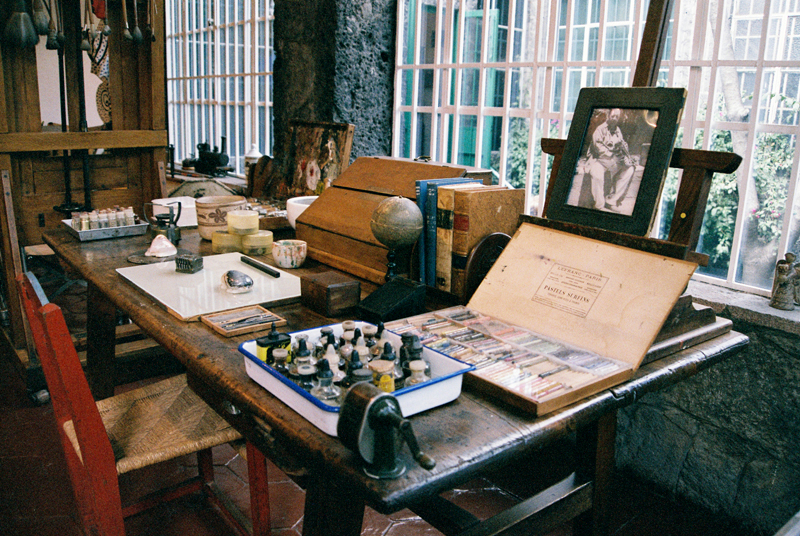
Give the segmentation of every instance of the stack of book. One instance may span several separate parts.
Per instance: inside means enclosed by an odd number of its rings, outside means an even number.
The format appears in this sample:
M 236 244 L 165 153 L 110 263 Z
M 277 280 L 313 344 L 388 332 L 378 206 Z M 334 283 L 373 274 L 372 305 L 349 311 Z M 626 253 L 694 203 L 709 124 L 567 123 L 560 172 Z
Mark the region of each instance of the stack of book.
M 498 186 L 489 186 L 461 179 L 439 179 L 446 182 L 429 181 L 423 185 L 418 180 L 419 193 L 417 198 L 418 204 L 422 196 L 426 199 L 424 210 L 425 220 L 424 244 L 419 248 L 421 281 L 428 285 L 463 297 L 466 277 L 465 269 L 469 254 L 482 238 L 496 231 L 513 235 L 518 225 L 519 216 L 524 210 L 525 191 Z M 427 196 L 421 195 L 423 188 L 427 190 Z

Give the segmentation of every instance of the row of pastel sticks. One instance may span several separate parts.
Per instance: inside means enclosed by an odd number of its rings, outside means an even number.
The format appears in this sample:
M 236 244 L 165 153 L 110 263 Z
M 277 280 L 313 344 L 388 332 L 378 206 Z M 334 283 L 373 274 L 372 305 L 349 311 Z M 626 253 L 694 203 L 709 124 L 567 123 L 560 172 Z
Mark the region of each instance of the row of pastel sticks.
M 472 324 L 472 326 L 483 330 L 502 341 L 508 342 L 537 354 L 547 354 L 574 365 L 591 371 L 600 376 L 619 370 L 620 366 L 612 361 L 587 351 L 571 348 L 554 341 L 534 334 L 528 331 L 508 325 L 494 319 L 486 317 L 466 309 L 462 309 L 453 314 L 449 314 L 448 318 L 458 321 L 465 319 L 478 322 Z

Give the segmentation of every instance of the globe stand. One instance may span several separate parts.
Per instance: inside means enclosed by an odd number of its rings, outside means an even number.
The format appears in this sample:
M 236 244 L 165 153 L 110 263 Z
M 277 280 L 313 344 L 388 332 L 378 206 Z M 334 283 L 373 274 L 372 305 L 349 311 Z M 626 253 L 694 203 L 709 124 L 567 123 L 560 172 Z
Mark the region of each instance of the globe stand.
M 424 312 L 426 289 L 425 285 L 397 275 L 396 252 L 398 248 L 409 247 L 415 242 L 422 230 L 422 215 L 415 203 L 407 199 L 399 197 L 391 197 L 380 203 L 372 216 L 371 227 L 376 239 L 388 248 L 386 283 L 359 303 L 359 314 L 361 319 L 369 322 L 388 321 L 418 314 Z

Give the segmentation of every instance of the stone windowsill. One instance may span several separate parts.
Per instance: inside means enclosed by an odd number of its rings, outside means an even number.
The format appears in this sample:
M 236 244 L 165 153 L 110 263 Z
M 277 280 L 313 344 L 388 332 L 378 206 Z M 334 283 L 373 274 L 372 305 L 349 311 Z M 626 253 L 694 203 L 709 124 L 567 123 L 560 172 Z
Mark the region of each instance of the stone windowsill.
M 741 321 L 782 331 L 800 336 L 800 306 L 792 311 L 785 311 L 769 307 L 769 298 L 762 296 L 739 291 L 703 282 L 693 280 L 689 283 L 687 293 L 693 296 L 695 303 L 712 307 L 716 314 L 729 318 L 735 321 Z

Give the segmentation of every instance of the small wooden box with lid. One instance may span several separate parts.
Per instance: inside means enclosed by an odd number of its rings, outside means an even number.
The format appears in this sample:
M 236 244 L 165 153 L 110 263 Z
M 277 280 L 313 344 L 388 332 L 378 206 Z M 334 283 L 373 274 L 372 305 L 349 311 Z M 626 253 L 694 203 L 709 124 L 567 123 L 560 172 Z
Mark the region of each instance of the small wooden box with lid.
M 327 317 L 336 317 L 357 306 L 361 298 L 360 282 L 337 272 L 328 271 L 320 273 L 305 275 L 301 276 L 301 300 L 303 305 Z

